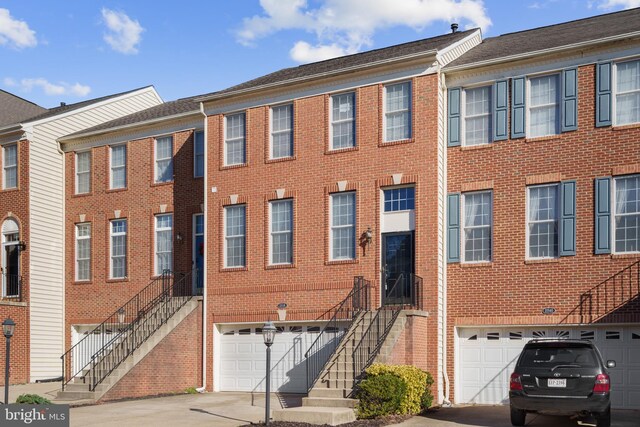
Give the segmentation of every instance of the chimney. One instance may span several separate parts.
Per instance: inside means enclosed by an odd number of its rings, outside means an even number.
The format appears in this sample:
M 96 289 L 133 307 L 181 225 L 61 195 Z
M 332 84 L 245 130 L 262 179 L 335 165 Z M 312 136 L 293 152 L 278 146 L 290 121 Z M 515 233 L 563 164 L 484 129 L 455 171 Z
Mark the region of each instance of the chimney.
M 452 23 L 451 25 L 451 29 L 452 33 L 456 33 L 458 29 L 458 24 L 456 23 Z
M 66 102 L 60 102 L 60 107 L 62 107 L 66 106 Z

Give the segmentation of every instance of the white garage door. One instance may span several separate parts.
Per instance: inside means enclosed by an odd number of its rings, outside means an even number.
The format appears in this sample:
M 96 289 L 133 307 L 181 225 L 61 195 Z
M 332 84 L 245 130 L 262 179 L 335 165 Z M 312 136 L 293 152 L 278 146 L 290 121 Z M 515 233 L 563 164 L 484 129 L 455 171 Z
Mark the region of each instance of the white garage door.
M 265 391 L 266 349 L 261 332 L 261 325 L 257 326 L 237 325 L 233 326 L 221 325 L 219 387 L 221 391 Z M 307 393 L 307 375 L 304 355 L 317 338 L 324 325 L 316 323 L 280 326 L 271 349 L 271 390 L 286 393 Z M 331 333 L 338 335 L 343 333 L 345 329 L 341 328 Z
M 81 340 L 85 339 L 82 345 L 73 353 L 73 365 L 74 373 L 76 373 L 91 361 L 91 356 L 101 349 L 105 345 L 108 349 L 119 332 L 119 328 L 105 328 L 104 333 L 97 333 L 93 332 L 97 325 L 74 325 L 72 328 L 71 340 L 72 338 L 72 346 L 76 344 Z
M 468 328 L 458 328 L 458 344 L 456 362 L 456 401 L 462 403 L 493 404 L 508 403 L 509 379 L 521 350 L 527 341 L 534 338 L 547 338 L 586 339 L 593 340 L 600 350 L 605 360 L 612 359 L 616 361 L 617 367 L 610 370 L 612 385 L 612 404 L 613 408 L 640 409 L 640 326 L 628 327 L 609 326 L 594 328 L 585 327 L 571 328 L 528 328 L 524 327 Z

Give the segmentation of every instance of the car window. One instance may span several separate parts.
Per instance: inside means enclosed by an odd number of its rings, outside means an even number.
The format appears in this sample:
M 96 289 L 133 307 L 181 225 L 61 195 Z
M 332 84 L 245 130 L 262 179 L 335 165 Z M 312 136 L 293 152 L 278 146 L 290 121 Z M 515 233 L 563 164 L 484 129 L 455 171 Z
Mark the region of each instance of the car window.
M 552 368 L 558 365 L 579 365 L 582 367 L 597 367 L 598 365 L 594 350 L 588 347 L 565 347 L 561 348 L 547 347 L 541 347 L 537 348 L 526 348 L 523 352 L 522 358 L 520 360 L 520 366 L 525 367 Z

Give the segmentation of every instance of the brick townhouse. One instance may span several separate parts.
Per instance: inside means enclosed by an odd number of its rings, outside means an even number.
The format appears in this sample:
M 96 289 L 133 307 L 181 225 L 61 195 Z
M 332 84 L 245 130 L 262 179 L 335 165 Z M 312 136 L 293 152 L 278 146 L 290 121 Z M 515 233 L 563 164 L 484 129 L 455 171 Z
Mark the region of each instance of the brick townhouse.
M 455 402 L 496 404 L 507 402 L 509 377 L 524 343 L 531 338 L 557 337 L 595 340 L 605 358 L 617 360 L 617 367 L 612 370 L 612 407 L 640 409 L 640 268 L 640 25 L 640 10 L 636 9 L 484 39 L 482 43 L 444 68 L 448 90 L 447 175 L 446 268 L 446 369 L 449 398 Z
M 1 266 L 2 270 L 2 296 L 0 300 L 0 319 L 11 317 L 16 323 L 11 355 L 12 365 L 10 380 L 13 384 L 58 377 L 60 373 L 60 354 L 64 350 L 63 336 L 64 306 L 63 295 L 64 247 L 63 243 L 64 225 L 62 220 L 64 211 L 63 180 L 64 175 L 63 158 L 56 139 L 61 136 L 160 103 L 161 99 L 151 86 L 131 91 L 49 109 L 45 109 L 0 90 L 0 139 L 2 162 L 2 171 L 0 195 L 0 213 L 2 240 Z M 4 365 L 4 352 L 0 353 L 0 363 Z

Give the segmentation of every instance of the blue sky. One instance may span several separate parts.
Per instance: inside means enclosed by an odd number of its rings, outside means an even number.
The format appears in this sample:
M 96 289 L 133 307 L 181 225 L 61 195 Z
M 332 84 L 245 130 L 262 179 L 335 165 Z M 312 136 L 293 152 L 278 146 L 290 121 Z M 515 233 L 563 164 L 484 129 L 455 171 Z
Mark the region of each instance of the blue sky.
M 367 50 L 447 33 L 451 22 L 459 22 L 461 29 L 480 26 L 487 37 L 640 6 L 640 0 L 262 0 L 184 0 L 180 2 L 140 0 L 134 2 L 105 0 L 69 0 L 52 2 L 48 0 L 0 0 L 0 88 L 47 107 L 57 106 L 61 101 L 70 103 L 153 84 L 165 101 L 215 91 L 279 69 L 334 56 Z

